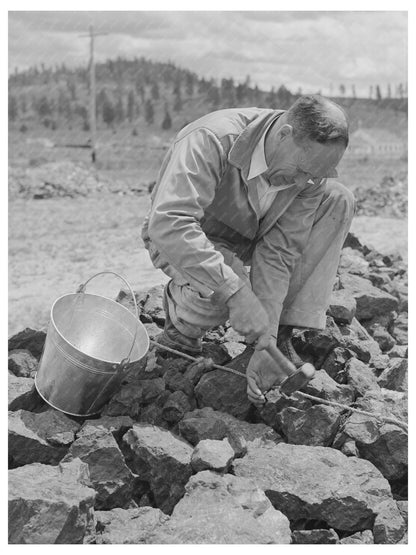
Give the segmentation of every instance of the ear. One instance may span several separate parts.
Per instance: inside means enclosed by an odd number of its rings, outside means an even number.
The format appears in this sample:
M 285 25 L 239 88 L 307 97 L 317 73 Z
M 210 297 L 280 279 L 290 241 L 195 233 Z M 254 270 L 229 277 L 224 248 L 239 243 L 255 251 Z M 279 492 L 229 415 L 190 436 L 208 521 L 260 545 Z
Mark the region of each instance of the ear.
M 290 124 L 285 124 L 278 130 L 278 134 L 277 134 L 279 141 L 282 141 L 289 137 L 293 135 L 293 128 Z

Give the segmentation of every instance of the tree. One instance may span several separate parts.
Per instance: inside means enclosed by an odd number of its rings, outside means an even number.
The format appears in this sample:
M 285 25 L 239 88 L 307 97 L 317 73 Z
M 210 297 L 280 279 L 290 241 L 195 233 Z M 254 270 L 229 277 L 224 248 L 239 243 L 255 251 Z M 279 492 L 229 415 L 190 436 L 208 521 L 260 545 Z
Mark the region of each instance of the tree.
M 182 98 L 180 92 L 180 90 L 178 94 L 176 94 L 174 102 L 173 109 L 175 112 L 179 112 L 182 110 L 183 106 Z
M 154 100 L 159 100 L 160 96 L 159 91 L 159 87 L 157 82 L 154 82 L 151 88 L 151 95 Z
M 145 120 L 148 125 L 152 124 L 154 120 L 154 110 L 153 105 L 150 99 L 148 99 L 145 104 Z
M 134 119 L 135 113 L 135 96 L 133 90 L 130 90 L 128 94 L 127 105 L 127 118 L 130 123 Z
M 50 102 L 46 96 L 42 96 L 39 101 L 37 105 L 37 111 L 40 117 L 43 118 L 52 114 L 52 107 Z
M 376 85 L 376 97 L 377 101 L 380 101 L 382 98 L 380 87 L 379 85 Z
M 106 98 L 104 101 L 102 109 L 102 116 L 104 123 L 106 123 L 107 127 L 111 127 L 113 123 L 115 118 L 115 110 L 113 105 L 110 99 Z
M 8 116 L 10 121 L 14 121 L 17 119 L 18 113 L 18 106 L 16 97 L 12 95 L 9 95 L 8 100 Z
M 124 108 L 121 95 L 120 97 L 119 95 L 115 109 L 115 118 L 117 122 L 117 123 L 121 123 L 124 119 Z
M 194 92 L 194 77 L 192 73 L 187 73 L 186 76 L 185 86 L 186 94 L 189 96 L 193 96 Z
M 218 107 L 220 103 L 220 95 L 218 87 L 215 85 L 211 85 L 211 86 L 208 92 L 208 97 L 207 95 L 208 100 L 212 105 L 214 107 Z
M 340 84 L 339 89 L 341 98 L 345 96 L 346 88 L 344 84 Z
M 398 87 L 397 91 L 398 89 L 398 94 L 401 100 L 402 98 L 403 100 L 404 94 L 404 88 L 402 83 L 399 83 Z
M 352 88 L 352 96 L 355 100 L 356 96 L 356 88 L 354 84 L 353 84 L 351 88 Z
M 387 86 L 387 98 L 391 98 L 392 96 L 391 86 L 390 83 Z
M 371 85 L 369 89 L 369 98 L 372 99 L 373 97 L 373 86 Z
M 165 116 L 162 123 L 162 129 L 167 130 L 171 128 L 172 124 L 172 122 L 171 117 L 167 108 L 166 106 L 165 111 Z

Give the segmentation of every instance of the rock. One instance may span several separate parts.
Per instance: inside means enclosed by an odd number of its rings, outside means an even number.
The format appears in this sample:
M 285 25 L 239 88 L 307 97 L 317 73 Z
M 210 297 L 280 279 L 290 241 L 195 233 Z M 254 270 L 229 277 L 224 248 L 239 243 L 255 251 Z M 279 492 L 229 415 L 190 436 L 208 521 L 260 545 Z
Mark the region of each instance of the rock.
M 355 441 L 349 439 L 345 441 L 341 447 L 341 451 L 344 455 L 349 456 L 354 456 L 359 457 L 359 453 Z
M 102 412 L 103 415 L 112 416 L 129 416 L 134 419 L 138 417 L 141 408 L 155 401 L 158 397 L 165 389 L 165 383 L 162 377 L 161 378 L 145 379 L 123 385 L 120 389 L 111 399 Z
M 194 411 L 186 413 L 179 424 L 179 432 L 190 444 L 195 445 L 204 439 L 221 440 L 227 436 L 228 429 L 225 423 L 221 418 L 222 413 L 218 411 L 214 411 L 211 407 L 206 407 L 201 409 L 195 409 Z
M 303 390 L 306 393 L 327 400 L 349 405 L 355 400 L 355 395 L 354 388 L 350 385 L 341 385 L 329 376 L 325 370 L 317 370 L 313 378 L 312 379 Z
M 343 347 L 336 347 L 333 351 L 332 350 L 322 364 L 321 369 L 324 370 L 335 381 L 340 384 L 346 384 L 347 377 L 345 369 L 346 363 L 353 355 L 351 351 Z
M 219 440 L 227 438 L 234 451 L 236 456 L 242 456 L 246 453 L 248 445 L 260 445 L 269 441 L 275 443 L 283 440 L 271 427 L 261 423 L 249 423 L 238 419 L 226 413 L 213 410 L 210 406 L 187 413 L 179 424 L 179 430 L 182 436 L 193 445 L 204 439 L 214 439 Z
M 371 333 L 374 340 L 378 343 L 380 347 L 383 352 L 389 351 L 396 343 L 395 339 L 391 336 L 385 328 L 379 324 L 374 324 L 371 328 Z
M 332 443 L 340 424 L 340 416 L 339 411 L 331 407 L 323 405 L 315 405 L 304 411 L 289 407 L 285 409 L 279 414 L 279 430 L 286 438 L 288 443 L 302 445 L 317 445 L 328 446 Z
M 346 372 L 348 385 L 352 386 L 358 396 L 363 396 L 366 392 L 371 391 L 377 394 L 378 392 L 381 396 L 380 387 L 377 382 L 377 378 L 369 367 L 361 361 L 355 358 L 352 358 L 347 362 L 345 370 Z
M 373 527 L 374 543 L 377 544 L 395 544 L 402 538 L 406 530 L 406 526 L 395 501 L 391 499 L 389 499 L 380 503 Z
M 395 338 L 399 345 L 408 345 L 408 313 L 402 312 L 395 321 L 393 330 L 392 334 L 394 338 Z
M 380 354 L 381 355 L 376 355 L 372 356 L 370 364 L 370 368 L 375 370 L 374 371 L 378 377 L 380 373 L 387 368 L 390 362 L 390 358 L 388 355 Z
M 22 409 L 22 410 L 33 411 L 38 409 L 46 404 L 38 394 L 34 384 L 34 380 L 31 378 L 26 378 L 18 377 L 12 374 L 8 374 L 8 410 L 15 411 Z
M 149 316 L 155 323 L 163 327 L 165 322 L 165 312 L 163 306 L 163 297 L 164 285 L 160 284 L 153 287 L 147 291 L 147 297 L 144 303 L 143 302 L 142 312 Z
M 391 358 L 408 358 L 408 346 L 406 345 L 397 345 L 397 344 L 386 354 Z
M 346 348 L 355 353 L 358 359 L 366 363 L 370 362 L 373 357 L 381 354 L 381 350 L 378 344 L 370 335 L 364 327 L 360 324 L 356 318 L 354 318 L 350 325 L 340 325 L 339 330 L 342 335 L 342 345 Z
M 26 349 L 17 349 L 9 352 L 8 359 L 8 368 L 14 375 L 19 377 L 34 378 L 37 370 L 38 364 L 38 360 Z
M 268 446 L 249 450 L 247 455 L 241 459 L 234 459 L 233 466 L 235 475 L 253 479 L 258 487 L 266 492 L 274 507 L 281 511 L 292 521 L 300 518 L 317 519 L 336 529 L 356 531 L 372 525 L 380 502 L 391 497 L 391 490 L 388 482 L 374 466 L 367 461 L 353 457 L 347 457 L 338 451 L 328 447 L 304 446 L 281 443 L 272 447 Z
M 150 339 L 155 339 L 163 331 L 158 325 L 153 322 L 151 323 L 145 323 L 144 326 L 147 332 Z
M 372 462 L 388 480 L 402 479 L 407 474 L 408 435 L 402 428 L 396 425 L 379 421 L 374 418 L 357 413 L 352 413 L 343 426 L 341 434 L 333 444 L 339 447 L 346 438 L 354 440 L 358 450 L 359 456 Z M 374 397 L 368 394 L 359 400 L 357 408 L 376 414 L 392 418 L 406 419 L 406 415 L 400 405 L 407 404 L 405 400 L 390 399 L 386 396 Z
M 278 430 L 280 425 L 280 415 L 284 409 L 290 407 L 304 411 L 312 406 L 312 402 L 295 392 L 290 398 L 282 396 L 278 390 L 274 390 L 266 395 L 267 403 L 260 408 L 259 413 L 262 421 L 275 430 Z
M 210 359 L 216 364 L 221 365 L 225 365 L 230 362 L 231 358 L 227 351 L 222 344 L 218 344 L 213 342 L 203 341 L 202 344 L 202 357 Z
M 80 544 L 93 523 L 93 510 L 95 491 L 88 486 L 88 466 L 77 459 L 69 463 L 62 463 L 58 466 L 45 465 L 38 463 L 28 464 L 22 467 L 9 471 L 9 514 L 9 544 Z
M 369 269 L 369 262 L 360 254 L 355 250 L 349 247 L 347 247 L 342 249 L 338 269 L 339 274 L 347 273 L 354 274 L 362 276 L 367 276 Z
M 345 290 L 336 290 L 332 292 L 328 314 L 333 318 L 336 323 L 349 324 L 355 316 L 356 308 L 356 302 L 354 298 L 347 294 Z
M 191 446 L 180 438 L 168 431 L 158 427 L 144 424 L 137 424 L 126 433 L 123 439 L 130 447 L 132 451 L 132 470 L 139 475 L 141 480 L 149 482 L 157 506 L 169 515 L 185 491 L 185 485 L 192 473 L 191 458 L 193 450 Z
M 193 396 L 193 392 L 194 388 L 192 381 L 183 374 L 179 372 L 173 367 L 164 374 L 164 379 L 166 384 L 166 388 L 173 392 L 178 391 L 182 391 L 187 397 Z
M 397 506 L 403 519 L 405 521 L 406 527 L 408 524 L 408 501 L 402 500 L 398 500 L 400 501 L 396 501 Z
M 339 544 L 374 544 L 374 539 L 373 534 L 371 530 L 363 530 L 365 531 L 355 533 L 340 540 Z
M 115 417 L 107 416 L 103 416 L 97 419 L 92 419 L 86 420 L 77 435 L 78 437 L 84 434 L 90 434 L 93 428 L 102 428 L 112 433 L 117 441 L 120 441 L 123 435 L 134 425 L 134 421 L 128 416 L 121 416 Z
M 293 344 L 296 350 L 305 361 L 309 361 L 308 357 L 312 356 L 315 365 L 318 369 L 331 351 L 342 344 L 342 337 L 338 328 L 332 317 L 327 317 L 326 326 L 325 330 L 295 330 L 293 334 Z
M 82 434 L 72 445 L 63 462 L 78 458 L 88 464 L 91 482 L 97 493 L 95 508 L 100 509 L 110 509 L 118 507 L 127 508 L 131 500 L 135 481 L 135 477 L 127 466 L 119 447 L 112 433 L 104 428 L 89 425 L 83 429 Z
M 8 436 L 9 452 L 9 463 L 12 468 L 36 462 L 55 465 L 65 456 L 71 443 L 75 440 L 75 435 L 80 425 L 61 413 L 52 409 L 38 414 L 23 410 L 19 410 L 15 412 L 9 412 L 9 432 Z
M 332 529 L 314 529 L 312 530 L 294 530 L 292 533 L 292 544 L 337 544 L 339 539 L 337 533 Z
M 355 298 L 357 305 L 356 316 L 359 321 L 372 318 L 378 315 L 387 313 L 398 308 L 398 300 L 391 295 L 373 286 L 369 280 L 352 274 L 342 274 L 340 277 L 340 284 L 341 288 L 347 290 L 348 294 Z
M 190 411 L 195 405 L 192 406 L 190 399 L 183 391 L 176 391 L 171 393 L 169 397 L 166 401 L 163 406 L 162 413 L 162 417 L 168 422 L 172 424 L 176 424 L 183 418 L 184 414 Z
M 408 363 L 407 359 L 393 358 L 388 366 L 378 378 L 378 383 L 380 387 L 394 390 L 402 392 L 406 392 L 408 389 Z
M 147 538 L 147 543 L 168 544 L 289 544 L 291 540 L 289 521 L 281 512 L 275 510 L 265 495 L 253 482 L 227 474 L 222 476 L 210 471 L 203 471 L 191 477 L 186 487 L 186 494 L 177 504 L 170 519 Z
M 167 421 L 163 417 L 163 408 L 164 404 L 171 394 L 167 390 L 162 394 L 161 394 L 156 403 L 147 406 L 142 409 L 137 419 L 138 422 L 154 425 L 156 426 L 167 427 L 168 425 Z
M 8 351 L 17 350 L 28 350 L 35 358 L 39 360 L 43 351 L 46 335 L 45 331 L 41 330 L 34 330 L 30 328 L 25 328 L 23 331 L 11 337 L 8 341 Z
M 185 379 L 191 382 L 193 386 L 196 386 L 204 374 L 213 370 L 213 368 L 204 361 L 206 360 L 198 360 L 197 362 L 191 363 L 185 371 L 184 374 Z
M 233 341 L 227 341 L 222 344 L 223 348 L 224 348 L 231 359 L 235 358 L 240 355 L 244 352 L 246 348 L 245 344 Z
M 198 407 L 210 407 L 220 411 L 226 412 L 240 419 L 245 419 L 251 409 L 251 404 L 247 397 L 247 383 L 245 377 L 245 372 L 253 351 L 252 349 L 247 348 L 242 355 L 238 356 L 230 363 L 227 366 L 244 375 L 240 376 L 220 370 L 213 370 L 203 375 L 195 388 L 195 395 Z
M 348 232 L 347 236 L 344 242 L 343 249 L 349 247 L 360 252 L 364 252 L 365 255 L 364 249 L 368 249 L 369 248 L 362 245 L 362 244 L 356 235 L 351 232 Z
M 97 524 L 97 532 L 95 536 L 95 544 L 145 544 L 148 536 L 155 531 L 165 522 L 170 518 L 159 509 L 148 507 L 141 507 L 130 509 L 115 508 L 110 511 L 95 511 L 95 515 Z
M 206 439 L 199 442 L 192 453 L 191 462 L 192 467 L 195 472 L 212 469 L 219 472 L 226 471 L 228 468 L 235 455 L 234 451 L 226 438 L 222 440 L 216 440 Z

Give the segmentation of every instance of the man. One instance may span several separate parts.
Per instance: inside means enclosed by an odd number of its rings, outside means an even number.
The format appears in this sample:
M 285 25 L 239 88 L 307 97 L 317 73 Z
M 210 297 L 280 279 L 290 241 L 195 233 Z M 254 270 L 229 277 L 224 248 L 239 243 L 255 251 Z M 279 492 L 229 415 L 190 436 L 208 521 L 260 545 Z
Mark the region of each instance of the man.
M 152 196 L 151 209 L 142 229 L 142 237 L 155 267 L 162 269 L 171 279 L 165 288 L 166 325 L 159 342 L 193 353 L 201 352 L 201 339 L 207 330 L 229 319 L 233 328 L 256 346 L 247 368 L 247 395 L 256 406 L 265 402 L 264 392 L 273 385 L 283 382 L 286 375 L 270 358 L 265 348 L 273 341 L 298 370 L 293 373 L 294 389 L 301 387 L 309 378 L 301 375 L 303 362 L 295 351 L 291 342 L 292 327 L 325 328 L 326 311 L 335 278 L 340 252 L 354 213 L 354 199 L 350 191 L 330 178 L 337 177 L 336 167 L 348 146 L 348 123 L 344 111 L 336 104 L 318 95 L 300 97 L 287 111 L 251 108 L 221 110 L 207 115 L 186 126 L 177 135 L 162 164 Z M 249 275 L 246 266 L 252 266 Z

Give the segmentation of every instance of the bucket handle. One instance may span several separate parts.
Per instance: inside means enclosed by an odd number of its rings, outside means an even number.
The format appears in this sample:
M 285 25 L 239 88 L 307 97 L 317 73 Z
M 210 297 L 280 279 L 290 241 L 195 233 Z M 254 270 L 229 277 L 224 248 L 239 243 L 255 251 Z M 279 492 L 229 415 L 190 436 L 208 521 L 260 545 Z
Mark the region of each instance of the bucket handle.
M 137 323 L 133 340 L 132 345 L 128 354 L 126 358 L 125 358 L 120 362 L 118 367 L 119 371 L 123 371 L 130 362 L 130 356 L 136 342 L 138 330 L 139 316 L 138 308 L 136 298 L 132 288 L 126 279 L 119 274 L 115 272 L 111 271 L 104 271 L 97 273 L 91 277 L 84 283 L 80 284 L 75 293 L 85 293 L 86 287 L 89 282 L 96 277 L 100 275 L 109 274 L 114 275 L 123 281 L 130 291 L 134 302 L 135 312 Z

